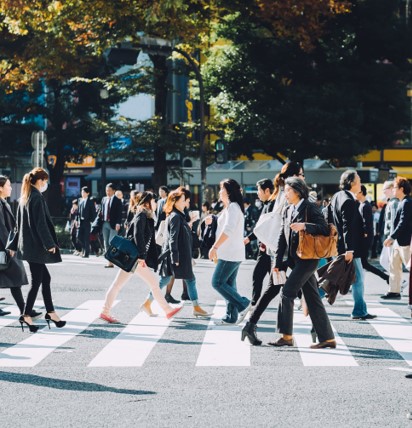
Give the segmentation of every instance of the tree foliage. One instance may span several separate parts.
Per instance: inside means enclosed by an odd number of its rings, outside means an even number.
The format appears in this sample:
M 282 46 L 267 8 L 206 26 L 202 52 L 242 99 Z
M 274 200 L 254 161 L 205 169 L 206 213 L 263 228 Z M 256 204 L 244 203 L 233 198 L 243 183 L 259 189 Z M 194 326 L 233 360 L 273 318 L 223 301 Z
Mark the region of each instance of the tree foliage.
M 231 143 L 231 152 L 252 154 L 253 149 L 261 149 L 272 155 L 281 152 L 290 157 L 301 159 L 317 156 L 339 162 L 369 150 L 389 146 L 408 126 L 408 108 L 405 87 L 411 79 L 411 34 L 399 18 L 396 2 L 386 2 L 382 0 L 352 1 L 351 13 L 340 14 L 323 25 L 323 36 L 309 49 L 304 49 L 302 43 L 293 38 L 268 37 L 266 23 L 240 13 L 230 15 L 217 29 L 217 36 L 227 41 L 224 45 L 218 44 L 212 48 L 204 72 L 208 94 Z

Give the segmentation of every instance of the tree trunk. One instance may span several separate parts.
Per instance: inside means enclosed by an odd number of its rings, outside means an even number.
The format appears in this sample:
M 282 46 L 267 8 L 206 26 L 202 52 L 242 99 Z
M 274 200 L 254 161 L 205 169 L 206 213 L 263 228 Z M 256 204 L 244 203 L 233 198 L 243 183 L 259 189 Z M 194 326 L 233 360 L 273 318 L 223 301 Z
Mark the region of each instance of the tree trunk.
M 168 123 L 166 115 L 167 97 L 167 76 L 168 70 L 167 68 L 166 57 L 152 54 L 151 59 L 154 65 L 155 75 L 155 115 L 161 118 L 163 126 L 165 129 Z M 167 172 L 166 153 L 160 142 L 154 145 L 153 152 L 154 172 L 152 178 L 152 183 L 155 192 L 162 185 L 167 185 Z

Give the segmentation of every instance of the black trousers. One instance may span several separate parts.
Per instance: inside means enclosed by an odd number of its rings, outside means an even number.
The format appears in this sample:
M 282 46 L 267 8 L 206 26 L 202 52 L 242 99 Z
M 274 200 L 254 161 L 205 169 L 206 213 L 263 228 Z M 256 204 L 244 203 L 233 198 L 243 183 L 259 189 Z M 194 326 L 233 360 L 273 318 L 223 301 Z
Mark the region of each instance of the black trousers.
M 12 287 L 10 289 L 12 296 L 16 303 L 20 311 L 20 314 L 23 314 L 24 310 L 25 304 L 22 292 L 21 287 Z
M 252 293 L 252 306 L 256 305 L 261 295 L 263 283 L 263 281 L 267 274 L 269 274 L 271 282 L 271 257 L 265 252 L 259 251 L 257 258 L 257 262 L 254 269 L 253 274 L 252 284 L 253 288 Z
M 261 316 L 266 309 L 270 303 L 279 293 L 281 289 L 281 285 L 274 285 L 272 281 L 272 276 L 270 276 L 270 282 L 267 288 L 254 307 L 253 308 L 249 320 L 252 323 L 257 324 Z
M 299 290 L 302 290 L 304 296 L 307 304 L 311 320 L 320 342 L 332 339 L 334 339 L 334 335 L 326 310 L 318 292 L 317 283 L 314 273 L 318 265 L 318 260 L 311 260 L 313 259 L 303 260 L 295 257 L 288 262 L 292 270 L 282 289 L 278 312 L 277 328 L 280 333 L 287 335 L 293 335 L 293 323 L 294 301 L 298 295 Z
M 79 240 L 83 249 L 84 253 L 85 256 L 89 256 L 90 252 L 90 239 L 91 223 L 87 221 L 82 221 L 80 222 L 79 233 Z
M 52 300 L 50 284 L 51 284 L 51 277 L 47 268 L 45 264 L 41 264 L 29 262 L 29 266 L 31 274 L 31 287 L 28 294 L 26 304 L 24 311 L 24 315 L 30 315 L 34 305 L 41 284 L 42 287 L 42 294 L 47 313 L 54 312 L 54 308 Z
M 367 255 L 366 257 L 361 257 L 361 262 L 364 269 L 378 276 L 383 279 L 388 283 L 389 283 L 389 275 L 385 272 L 374 266 L 369 263 Z

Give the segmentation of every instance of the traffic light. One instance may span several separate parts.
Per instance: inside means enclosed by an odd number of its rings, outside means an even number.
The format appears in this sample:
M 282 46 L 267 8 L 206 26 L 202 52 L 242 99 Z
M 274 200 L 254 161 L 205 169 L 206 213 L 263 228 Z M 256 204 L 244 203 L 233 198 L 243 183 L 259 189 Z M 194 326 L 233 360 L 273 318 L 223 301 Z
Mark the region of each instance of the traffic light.
M 215 162 L 219 164 L 223 164 L 228 162 L 228 150 L 227 143 L 223 140 L 219 139 L 215 141 Z

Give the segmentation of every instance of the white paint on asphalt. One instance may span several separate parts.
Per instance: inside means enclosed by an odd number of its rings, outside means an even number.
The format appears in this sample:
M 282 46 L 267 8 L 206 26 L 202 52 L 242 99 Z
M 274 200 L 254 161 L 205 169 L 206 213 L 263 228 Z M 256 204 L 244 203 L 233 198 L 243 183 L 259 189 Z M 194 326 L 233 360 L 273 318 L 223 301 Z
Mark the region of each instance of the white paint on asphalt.
M 374 308 L 373 314 L 377 315 L 377 318 L 366 321 L 373 326 L 376 331 L 395 351 L 401 355 L 408 365 L 412 366 L 412 327 L 411 322 L 387 308 L 381 307 L 379 308 Z
M 141 367 L 158 341 L 159 341 L 167 329 L 171 321 L 167 319 L 158 305 L 154 301 L 152 307 L 154 313 L 159 313 L 158 317 L 149 317 L 146 313 L 141 312 L 134 318 L 130 322 L 126 327 L 116 338 L 109 342 L 103 350 L 90 362 L 89 367 Z
M 336 349 L 311 349 L 312 341 L 311 333 L 310 333 L 312 326 L 310 317 L 305 317 L 302 312 L 294 312 L 294 326 L 293 333 L 295 344 L 298 348 L 304 366 L 358 366 L 358 365 L 355 359 L 335 330 L 332 326 L 337 344 Z
M 101 300 L 88 300 L 61 318 L 67 322 L 66 326 L 61 329 L 56 328 L 51 321 L 51 329 L 43 328 L 34 334 L 30 334 L 27 325 L 23 334 L 28 335 L 26 339 L 0 353 L 0 367 L 34 367 L 59 347 L 63 345 L 79 334 L 84 330 L 99 316 L 104 302 Z M 114 305 L 118 303 L 117 300 Z
M 4 316 L 0 317 L 0 328 L 2 328 L 12 324 L 16 322 L 16 321 L 20 315 L 20 312 L 17 306 L 9 305 L 5 306 L 2 306 L 1 309 L 5 311 L 11 312 L 11 314 Z
M 227 326 L 218 326 L 214 325 L 214 320 L 223 318 L 226 312 L 226 303 L 222 300 L 218 300 L 213 311 L 215 317 L 210 320 L 197 361 L 196 366 L 223 366 L 227 367 L 236 366 L 238 367 L 243 366 L 248 367 L 251 363 L 251 346 L 247 346 L 247 338 L 244 343 L 241 340 L 241 328 L 238 326 L 225 325 Z

